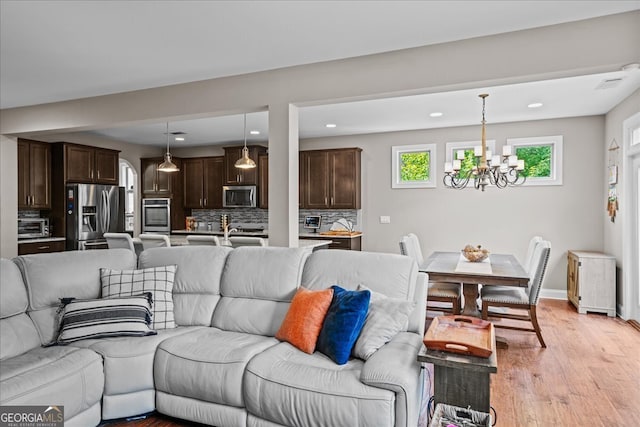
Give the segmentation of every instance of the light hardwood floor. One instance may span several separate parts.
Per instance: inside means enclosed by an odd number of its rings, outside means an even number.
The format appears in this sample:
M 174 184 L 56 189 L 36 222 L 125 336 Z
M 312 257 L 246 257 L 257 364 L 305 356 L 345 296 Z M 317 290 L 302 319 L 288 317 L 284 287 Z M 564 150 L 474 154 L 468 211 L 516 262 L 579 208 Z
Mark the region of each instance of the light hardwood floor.
M 640 426 L 640 332 L 621 319 L 610 318 L 600 314 L 579 315 L 567 301 L 541 300 L 538 307 L 538 316 L 547 348 L 541 348 L 534 333 L 527 333 L 498 329 L 497 333 L 508 341 L 509 349 L 498 349 L 498 372 L 491 378 L 491 403 L 497 413 L 497 427 L 576 426 Z M 129 422 L 109 423 L 108 427 L 159 427 L 196 426 L 191 424 L 159 415 L 154 415 L 143 420 Z

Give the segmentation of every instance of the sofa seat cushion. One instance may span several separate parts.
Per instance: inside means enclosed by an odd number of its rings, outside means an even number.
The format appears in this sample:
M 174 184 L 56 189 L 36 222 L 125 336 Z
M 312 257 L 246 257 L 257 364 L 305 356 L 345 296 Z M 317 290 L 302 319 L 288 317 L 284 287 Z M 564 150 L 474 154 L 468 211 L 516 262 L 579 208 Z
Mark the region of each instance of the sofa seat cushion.
M 249 364 L 244 378 L 245 404 L 249 413 L 273 423 L 290 426 L 393 426 L 395 421 L 395 394 L 391 391 L 365 385 L 359 380 L 364 362 L 358 359 L 352 359 L 343 365 L 338 365 L 319 352 L 309 355 L 298 350 L 288 343 L 280 343 L 253 358 Z
M 93 351 L 65 346 L 41 347 L 34 349 L 15 357 L 3 360 L 0 366 L 0 405 L 64 405 L 65 418 L 69 419 L 93 406 L 101 401 L 104 381 L 104 377 L 101 357 Z
M 162 342 L 159 347 L 154 362 L 154 377 L 157 390 L 170 394 L 197 399 L 203 401 L 240 407 L 244 407 L 242 388 L 242 381 L 247 363 L 257 354 L 279 342 L 274 338 L 222 330 L 211 327 L 197 330 Z

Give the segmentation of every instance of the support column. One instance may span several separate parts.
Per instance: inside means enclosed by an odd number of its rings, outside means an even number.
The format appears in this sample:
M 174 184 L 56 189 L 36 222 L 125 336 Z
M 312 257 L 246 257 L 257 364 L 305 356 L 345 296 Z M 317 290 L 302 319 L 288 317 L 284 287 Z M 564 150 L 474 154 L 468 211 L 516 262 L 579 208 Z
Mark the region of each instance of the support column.
M 298 106 L 286 103 L 269 105 L 269 211 L 268 218 L 269 246 L 292 247 L 298 247 L 299 228 L 298 219 L 299 193 L 298 187 L 299 175 L 299 144 L 298 121 Z
M 17 213 L 18 215 L 17 202 L 18 177 L 17 168 L 17 139 L 13 137 L 8 137 L 0 134 L 0 198 L 2 205 L 0 212 L 0 257 L 10 259 L 18 255 L 17 238 Z

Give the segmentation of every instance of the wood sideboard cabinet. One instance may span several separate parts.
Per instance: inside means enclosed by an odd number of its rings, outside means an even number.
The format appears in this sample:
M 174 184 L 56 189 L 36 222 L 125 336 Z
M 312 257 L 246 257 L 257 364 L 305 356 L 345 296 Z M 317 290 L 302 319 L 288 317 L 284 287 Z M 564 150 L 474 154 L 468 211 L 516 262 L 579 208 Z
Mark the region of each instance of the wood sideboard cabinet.
M 605 313 L 611 317 L 616 317 L 616 262 L 615 257 L 598 252 L 580 251 L 568 250 L 567 285 L 568 300 L 577 308 L 579 313 L 596 312 Z

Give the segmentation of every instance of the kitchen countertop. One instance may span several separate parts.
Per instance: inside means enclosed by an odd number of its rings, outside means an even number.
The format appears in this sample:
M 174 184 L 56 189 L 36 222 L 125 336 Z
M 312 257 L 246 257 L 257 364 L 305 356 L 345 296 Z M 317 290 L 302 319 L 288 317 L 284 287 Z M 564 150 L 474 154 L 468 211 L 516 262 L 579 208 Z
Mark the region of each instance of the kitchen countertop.
M 319 233 L 305 232 L 299 232 L 299 237 L 305 239 L 328 239 L 332 240 L 339 239 L 353 239 L 362 236 L 362 233 L 354 235 L 323 235 Z M 225 234 L 221 231 L 216 231 L 198 230 L 194 231 L 180 230 L 172 230 L 171 235 L 211 235 L 222 236 Z M 244 231 L 233 232 L 228 235 L 232 236 L 240 236 L 263 237 L 268 237 L 268 229 L 261 232 L 242 232 Z
M 298 247 L 303 248 L 314 248 L 322 246 L 328 246 L 331 242 L 331 240 L 321 239 L 316 240 L 308 239 L 299 239 L 298 243 Z M 175 234 L 170 236 L 171 246 L 183 246 L 188 245 L 185 235 L 177 235 Z M 194 232 L 187 232 L 184 234 L 201 234 Z M 268 247 L 268 239 L 265 240 Z M 240 235 L 234 232 L 233 235 Z M 210 232 L 206 234 L 213 234 Z M 248 234 L 244 234 L 245 236 Z
M 37 238 L 19 239 L 17 244 L 34 243 L 41 243 L 59 241 L 63 241 L 67 240 L 63 237 L 50 237 L 46 238 Z

